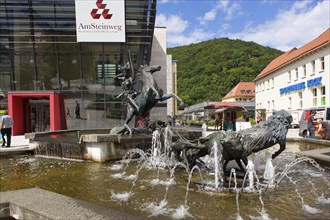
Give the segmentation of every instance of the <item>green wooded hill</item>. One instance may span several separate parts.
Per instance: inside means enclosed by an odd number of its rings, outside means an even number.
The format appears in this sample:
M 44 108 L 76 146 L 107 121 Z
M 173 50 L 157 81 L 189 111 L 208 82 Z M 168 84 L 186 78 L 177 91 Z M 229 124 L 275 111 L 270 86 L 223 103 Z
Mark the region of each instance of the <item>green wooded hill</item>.
M 235 86 L 240 82 L 247 82 L 251 81 L 275 58 L 284 53 L 283 52 L 269 47 L 262 46 L 253 42 L 247 42 L 239 40 L 233 40 L 226 38 L 220 38 L 189 45 L 171 48 L 167 48 L 167 54 L 172 54 L 172 59 L 177 61 L 178 95 L 182 98 L 185 103 L 185 107 L 206 101 L 219 101 Z

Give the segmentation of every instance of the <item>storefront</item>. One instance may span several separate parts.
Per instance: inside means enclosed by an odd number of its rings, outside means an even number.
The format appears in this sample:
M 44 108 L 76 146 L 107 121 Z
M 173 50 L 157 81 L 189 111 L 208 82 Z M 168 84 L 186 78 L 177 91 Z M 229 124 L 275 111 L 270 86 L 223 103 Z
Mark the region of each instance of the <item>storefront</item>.
M 47 94 L 55 92 L 59 97 L 63 97 L 63 106 L 61 115 L 65 115 L 67 129 L 96 128 L 108 128 L 122 124 L 126 116 L 126 111 L 121 100 L 114 98 L 122 92 L 121 81 L 115 77 L 121 71 L 120 67 L 125 65 L 128 60 L 128 51 L 130 50 L 133 63 L 136 68 L 141 65 L 150 64 L 156 12 L 156 0 L 122 0 L 124 7 L 124 42 L 117 42 L 77 41 L 76 17 L 75 0 L 52 1 L 42 0 L 0 0 L 0 27 L 1 39 L 0 60 L 1 64 L 0 81 L 1 94 L 0 108 L 10 108 L 8 94 L 21 93 L 29 94 L 37 92 L 41 96 L 31 96 L 28 100 L 21 98 L 29 107 L 21 110 L 32 109 L 42 111 L 46 116 L 51 114 L 50 108 L 51 104 Z M 95 8 L 100 10 L 106 6 L 107 1 L 103 1 L 102 5 L 97 5 L 95 0 Z M 31 126 L 25 126 L 24 131 L 15 134 L 21 134 L 32 130 Z M 78 104 L 80 109 L 80 117 L 76 117 L 75 112 Z M 108 19 L 109 15 L 102 15 L 99 19 Z M 23 124 L 28 122 L 17 123 L 15 120 L 15 124 Z M 109 13 L 116 14 L 110 9 Z M 162 71 L 166 72 L 166 65 Z M 56 128 L 47 126 L 51 130 Z M 25 119 L 31 120 L 30 116 Z

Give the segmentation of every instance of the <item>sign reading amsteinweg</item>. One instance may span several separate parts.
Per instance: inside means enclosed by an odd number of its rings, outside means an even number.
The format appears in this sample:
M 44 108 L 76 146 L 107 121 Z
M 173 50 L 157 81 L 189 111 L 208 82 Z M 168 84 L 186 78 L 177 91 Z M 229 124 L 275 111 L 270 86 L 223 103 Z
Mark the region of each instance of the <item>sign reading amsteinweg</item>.
M 125 42 L 125 0 L 75 0 L 76 16 L 76 22 L 77 42 Z

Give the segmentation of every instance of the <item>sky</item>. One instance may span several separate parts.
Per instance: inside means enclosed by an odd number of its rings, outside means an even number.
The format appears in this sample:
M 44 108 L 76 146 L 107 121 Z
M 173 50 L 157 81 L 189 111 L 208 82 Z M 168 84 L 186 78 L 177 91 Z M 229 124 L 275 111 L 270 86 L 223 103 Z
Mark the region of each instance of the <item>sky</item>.
M 266 46 L 284 51 L 288 51 L 294 47 L 298 48 L 319 36 L 330 27 L 330 0 L 229 0 L 157 0 L 156 26 L 161 27 L 166 27 L 167 33 L 167 48 L 192 44 L 216 38 L 220 38 L 227 37 L 231 39 L 239 39 L 245 41 L 252 41 L 261 45 Z

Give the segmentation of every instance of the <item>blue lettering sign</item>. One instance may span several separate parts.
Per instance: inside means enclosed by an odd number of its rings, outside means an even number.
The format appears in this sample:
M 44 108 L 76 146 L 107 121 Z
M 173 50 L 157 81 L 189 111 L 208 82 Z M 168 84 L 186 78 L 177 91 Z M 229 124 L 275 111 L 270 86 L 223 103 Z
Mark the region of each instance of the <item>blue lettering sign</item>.
M 311 87 L 315 86 L 320 85 L 322 81 L 322 77 L 317 77 L 319 78 L 315 78 L 307 81 L 307 87 Z
M 306 82 L 303 82 L 296 84 L 286 87 L 280 89 L 280 94 L 287 93 L 289 93 L 293 91 L 301 90 L 306 88 L 305 83 Z
M 289 93 L 293 91 L 302 90 L 306 88 L 306 86 L 305 82 L 301 82 L 301 83 L 296 84 L 282 88 L 280 88 L 280 93 L 281 95 L 285 93 Z M 322 77 L 316 77 L 318 78 L 311 79 L 307 81 L 307 87 L 311 87 L 319 85 L 323 84 L 322 83 Z

